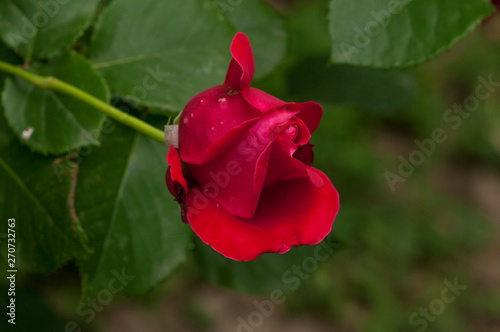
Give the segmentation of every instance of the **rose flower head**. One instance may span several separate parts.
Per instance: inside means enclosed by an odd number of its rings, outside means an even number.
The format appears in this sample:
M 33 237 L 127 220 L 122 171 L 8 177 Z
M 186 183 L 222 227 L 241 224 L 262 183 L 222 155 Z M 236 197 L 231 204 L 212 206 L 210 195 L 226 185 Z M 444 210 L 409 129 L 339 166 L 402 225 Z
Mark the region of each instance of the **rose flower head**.
M 181 207 L 183 221 L 189 224 L 201 240 L 228 258 L 243 261 L 252 260 L 264 253 L 286 253 L 292 246 L 317 244 L 329 234 L 339 207 L 338 193 L 327 176 L 311 166 L 313 159 L 313 146 L 309 141 L 312 133 L 317 129 L 322 115 L 322 106 L 314 102 L 297 103 L 285 102 L 249 85 L 254 75 L 254 59 L 249 39 L 242 33 L 236 33 L 230 48 L 232 56 L 224 84 L 213 87 L 200 93 L 188 102 L 180 116 L 178 131 L 178 148 L 170 144 L 167 160 L 169 166 L 166 176 L 167 187 Z

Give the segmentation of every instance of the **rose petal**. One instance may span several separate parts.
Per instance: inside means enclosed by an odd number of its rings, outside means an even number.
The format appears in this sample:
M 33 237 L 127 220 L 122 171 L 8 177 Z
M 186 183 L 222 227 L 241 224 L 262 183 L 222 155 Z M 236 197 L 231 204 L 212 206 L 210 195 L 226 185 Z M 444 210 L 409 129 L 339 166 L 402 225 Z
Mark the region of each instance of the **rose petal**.
M 206 163 L 214 159 L 245 134 L 248 129 L 253 125 L 262 117 L 262 113 L 249 104 L 241 94 L 227 94 L 227 87 L 220 85 L 207 90 L 194 97 L 186 106 L 181 115 L 179 123 L 179 149 L 182 160 L 187 163 L 196 164 Z
M 167 175 L 169 175 L 169 179 L 167 176 L 167 186 L 172 194 L 176 197 L 176 193 L 171 191 L 174 189 L 173 183 L 178 182 L 187 194 L 188 188 L 187 182 L 183 175 L 182 166 L 177 149 L 173 145 L 169 145 L 169 150 L 167 156 L 167 162 L 170 166 Z
M 250 42 L 248 38 L 244 33 L 238 32 L 233 39 L 230 49 L 233 57 L 231 61 L 226 75 L 225 84 L 236 90 L 245 90 L 249 88 L 254 74 L 254 58 Z
M 317 188 L 322 188 L 324 185 L 324 181 L 323 177 L 319 174 L 317 173 L 315 169 L 311 167 L 307 167 L 307 172 L 312 185 Z
M 278 182 L 263 189 L 257 210 L 253 218 L 249 220 L 236 217 L 227 211 L 214 200 L 204 195 L 202 191 L 196 187 L 189 194 L 187 200 L 188 207 L 187 217 L 193 230 L 203 241 L 228 258 L 243 261 L 253 260 L 263 253 L 270 252 L 285 253 L 291 246 L 318 244 L 330 231 L 339 207 L 338 193 L 331 183 L 327 176 L 318 170 L 308 167 L 309 171 L 321 178 L 324 186 L 317 188 L 306 178 Z
M 308 128 L 311 135 L 318 127 L 322 116 L 323 110 L 321 105 L 312 101 L 308 102 L 300 103 L 296 103 L 301 110 L 301 112 L 296 116 L 301 119 Z
M 181 208 L 181 218 L 184 223 L 188 223 L 188 220 L 186 216 L 187 206 L 186 201 L 189 190 L 188 182 L 192 182 L 185 179 L 183 172 L 183 167 L 176 148 L 172 145 L 170 145 L 168 154 L 167 155 L 167 163 L 170 165 L 167 170 L 166 175 L 166 179 L 167 187 L 171 194 L 175 197 L 175 201 L 177 201 Z
M 307 178 L 308 174 L 306 170 L 306 166 L 298 160 L 292 157 L 292 156 L 297 149 L 297 146 L 292 141 L 281 141 L 274 144 L 270 155 L 268 167 L 263 187 L 266 187 L 277 182 L 291 179 L 304 177 Z
M 283 126 L 283 130 L 287 130 L 287 127 L 292 126 L 294 126 L 295 132 L 296 130 L 295 137 L 291 140 L 297 145 L 303 145 L 310 141 L 311 135 L 308 128 L 301 119 L 297 117 L 293 117 L 288 123 Z M 287 137 L 286 133 L 282 133 L 282 137 L 286 138 Z
M 313 145 L 313 144 L 309 142 L 306 144 L 298 147 L 298 148 L 293 155 L 294 159 L 295 158 L 304 164 L 308 166 L 311 166 L 314 160 Z
M 251 218 L 255 211 L 266 174 L 272 144 L 279 135 L 279 127 L 289 121 L 298 111 L 282 110 L 266 114 L 262 119 L 246 132 L 243 137 L 212 162 L 200 165 L 189 165 L 190 170 L 202 189 L 207 192 L 230 213 L 245 218 Z
M 258 89 L 254 88 L 250 88 L 250 89 L 242 93 L 248 102 L 256 108 L 260 110 L 261 112 L 265 112 L 269 110 L 286 104 L 285 102 L 277 98 Z
M 323 110 L 321 105 L 312 101 L 301 103 L 287 103 L 256 88 L 250 88 L 249 91 L 243 92 L 243 95 L 250 104 L 259 110 L 264 113 L 271 111 L 277 108 L 289 108 L 302 111 L 296 116 L 300 118 L 312 134 L 318 127 L 322 116 Z

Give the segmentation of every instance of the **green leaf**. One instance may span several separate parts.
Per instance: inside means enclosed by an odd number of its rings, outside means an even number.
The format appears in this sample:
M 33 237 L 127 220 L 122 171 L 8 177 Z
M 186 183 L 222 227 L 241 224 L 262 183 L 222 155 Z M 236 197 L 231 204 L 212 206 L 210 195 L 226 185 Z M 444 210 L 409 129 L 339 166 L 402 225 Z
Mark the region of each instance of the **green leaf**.
M 271 72 L 283 59 L 286 51 L 286 32 L 284 28 L 284 23 L 280 16 L 270 8 L 268 4 L 260 0 L 254 1 L 233 1 L 221 0 L 217 2 L 222 11 L 236 29 L 245 33 L 251 41 L 255 60 L 255 79 L 260 78 Z M 225 52 L 229 52 L 228 48 Z
M 195 241 L 194 252 L 201 272 L 209 281 L 241 292 L 270 295 L 275 289 L 284 293 L 298 289 L 316 270 L 322 262 L 326 261 L 337 249 L 340 245 L 329 235 L 322 243 L 314 246 L 303 246 L 292 248 L 289 252 L 282 254 L 266 254 L 259 256 L 255 261 L 241 262 L 228 259 L 205 244 L 197 237 Z
M 98 112 L 90 106 L 74 98 L 61 93 L 41 89 L 19 78 L 7 79 L 4 92 L 3 105 L 5 109 L 7 121 L 18 137 L 24 140 L 31 149 L 43 153 L 61 154 L 76 148 L 92 144 L 99 145 L 100 129 L 105 118 L 104 114 Z M 71 51 L 46 63 L 34 63 L 31 69 L 36 73 L 43 75 L 52 75 L 81 89 L 104 101 L 109 100 L 109 93 L 103 80 L 99 75 L 84 58 Z
M 2 135 L 0 142 L 0 217 L 3 221 L 0 225 L 0 232 L 2 239 L 1 255 L 3 260 L 7 261 L 7 219 L 15 218 L 16 269 L 25 272 L 31 272 L 50 273 L 75 255 L 76 249 L 80 248 L 75 232 L 72 227 L 73 222 L 70 216 L 68 205 L 72 182 L 71 177 L 76 165 L 66 160 L 58 160 L 31 153 L 27 148 L 22 146 L 10 131 L 2 114 L 0 114 L 0 131 Z M 57 168 L 66 170 L 59 173 L 54 170 Z
M 2 0 L 0 4 L 0 36 L 8 46 L 21 53 L 28 60 L 34 58 L 47 58 L 55 55 L 68 47 L 77 40 L 77 39 L 89 25 L 95 12 L 99 0 L 74 1 L 62 0 L 39 1 L 35 0 Z
M 94 65 L 104 76 L 113 92 L 148 106 L 179 111 L 196 94 L 212 86 L 223 83 L 226 71 L 231 57 L 229 48 L 233 33 L 229 25 L 224 22 L 211 1 L 204 0 L 164 1 L 146 0 L 142 1 L 128 0 L 116 0 L 103 11 L 96 26 L 91 51 L 91 58 Z
M 329 17 L 332 46 L 331 60 L 335 63 L 339 63 L 384 68 L 410 66 L 427 60 L 448 49 L 458 41 L 463 38 L 481 22 L 484 17 L 493 12 L 494 8 L 489 0 L 382 0 L 364 1 L 362 6 L 357 2 L 346 0 L 331 0 Z
M 119 282 L 114 287 L 123 286 L 125 294 L 139 294 L 144 293 L 163 280 L 185 259 L 190 233 L 189 227 L 181 222 L 178 204 L 174 201 L 165 184 L 165 176 L 167 167 L 166 158 L 167 150 L 165 146 L 128 128 L 111 121 L 104 134 L 102 147 L 92 149 L 82 161 L 76 194 L 76 210 L 84 228 L 88 234 L 90 247 L 95 251 L 93 255 L 78 258 L 84 284 L 84 294 L 94 294 L 100 290 L 109 288 L 109 284 L 114 277 Z M 116 277 L 125 274 L 125 279 Z
M 0 124 L 0 149 L 1 149 L 8 144 L 13 136 L 6 123 L 4 117 L 5 113 L 0 102 L 0 119 L 1 117 Z M 18 64 L 23 62 L 9 49 L 8 49 L 6 45 L 0 41 L 0 60 L 8 62 Z M 3 91 L 5 79 L 9 76 L 5 73 L 0 70 L 0 91 Z

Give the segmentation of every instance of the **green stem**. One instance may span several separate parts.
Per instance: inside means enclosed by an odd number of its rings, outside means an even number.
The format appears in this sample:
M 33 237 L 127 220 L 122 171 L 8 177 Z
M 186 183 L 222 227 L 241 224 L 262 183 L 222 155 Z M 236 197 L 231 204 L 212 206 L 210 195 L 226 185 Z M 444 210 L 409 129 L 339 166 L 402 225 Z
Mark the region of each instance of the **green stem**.
M 104 113 L 115 120 L 132 128 L 164 144 L 164 132 L 139 119 L 132 116 L 98 99 L 90 94 L 54 77 L 45 77 L 29 72 L 11 64 L 1 61 L 0 62 L 0 71 L 4 71 L 19 77 L 41 88 L 61 92 L 78 99 L 93 107 L 99 111 Z

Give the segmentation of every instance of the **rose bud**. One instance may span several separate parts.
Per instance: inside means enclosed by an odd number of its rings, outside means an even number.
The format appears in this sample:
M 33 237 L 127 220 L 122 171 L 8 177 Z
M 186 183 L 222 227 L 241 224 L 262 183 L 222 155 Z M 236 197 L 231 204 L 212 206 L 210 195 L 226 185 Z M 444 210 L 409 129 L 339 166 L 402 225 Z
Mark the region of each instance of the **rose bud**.
M 213 87 L 198 94 L 186 105 L 180 116 L 178 131 L 178 147 L 170 145 L 167 160 L 169 166 L 166 177 L 167 187 L 181 207 L 183 221 L 189 224 L 201 240 L 228 258 L 243 261 L 252 260 L 264 253 L 286 253 L 292 246 L 317 244 L 329 234 L 339 207 L 338 193 L 327 176 L 311 166 L 313 159 L 313 146 L 309 141 L 312 133 L 317 129 L 322 115 L 322 106 L 312 101 L 303 103 L 288 103 L 250 86 L 254 73 L 254 59 L 249 39 L 242 33 L 236 33 L 230 48 L 232 56 L 224 84 Z

